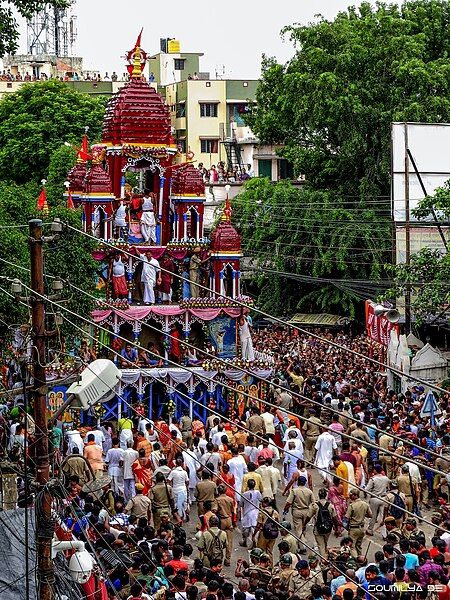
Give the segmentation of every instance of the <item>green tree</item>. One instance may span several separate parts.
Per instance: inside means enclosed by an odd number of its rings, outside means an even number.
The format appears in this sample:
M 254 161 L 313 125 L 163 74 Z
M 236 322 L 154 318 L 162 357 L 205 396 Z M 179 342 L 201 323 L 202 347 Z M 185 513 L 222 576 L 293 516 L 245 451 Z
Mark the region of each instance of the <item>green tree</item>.
M 384 264 L 388 261 L 390 248 L 386 242 L 389 235 L 389 221 L 375 209 L 363 203 L 359 204 L 344 202 L 335 191 L 317 191 L 308 186 L 298 187 L 285 180 L 273 185 L 268 179 L 252 179 L 246 183 L 244 191 L 233 200 L 234 220 L 242 235 L 245 254 L 249 257 L 259 291 L 258 304 L 269 312 L 289 316 L 297 309 L 309 311 L 332 311 L 354 315 L 356 303 L 366 294 L 379 290 L 379 285 L 366 280 L 379 280 L 384 273 Z M 365 224 L 377 221 L 377 228 Z
M 450 290 L 449 286 L 450 276 L 450 256 L 429 248 L 424 248 L 411 256 L 410 265 L 400 264 L 390 267 L 393 283 L 392 288 L 385 294 L 384 298 L 391 300 L 404 295 L 408 287 L 411 291 L 411 306 L 418 325 L 423 324 L 427 317 L 441 313 L 446 312 L 450 302 Z
M 13 181 L 20 183 L 46 178 L 52 153 L 65 141 L 79 145 L 86 126 L 88 126 L 90 140 L 94 141 L 100 138 L 106 98 L 76 92 L 59 81 L 49 81 L 24 84 L 18 92 L 6 96 L 0 102 L 0 179 Z
M 450 122 L 450 3 L 443 0 L 410 0 L 400 5 L 377 2 L 374 6 L 366 2 L 358 8 L 350 7 L 331 21 L 321 17 L 314 23 L 304 26 L 293 25 L 285 28 L 284 33 L 294 44 L 295 54 L 284 66 L 265 56 L 255 104 L 245 119 L 262 143 L 279 146 L 278 153 L 292 162 L 296 175 L 304 175 L 307 182 L 301 193 L 291 191 L 286 195 L 284 212 L 276 203 L 278 188 L 267 187 L 266 192 L 276 208 L 268 208 L 264 218 L 259 210 L 251 218 L 255 225 L 254 232 L 242 221 L 244 244 L 252 246 L 263 262 L 268 254 L 261 241 L 271 235 L 272 248 L 277 252 L 267 259 L 295 275 L 342 279 L 340 286 L 297 284 L 294 296 L 301 306 L 309 305 L 310 310 L 333 308 L 354 311 L 356 294 L 349 294 L 348 290 L 358 291 L 361 297 L 373 295 L 384 287 L 376 281 L 385 276 L 383 262 L 390 263 L 392 235 L 389 225 L 390 209 L 391 122 L 399 121 Z M 266 281 L 262 301 L 272 302 L 270 288 L 276 281 Z M 349 284 L 352 279 L 370 282 L 365 284 Z M 286 302 L 281 290 L 282 306 Z M 250 192 L 246 187 L 244 201 Z
M 30 18 L 34 12 L 40 11 L 47 5 L 55 9 L 67 7 L 70 3 L 68 0 L 52 0 L 48 1 L 38 0 L 0 0 L 0 58 L 7 54 L 13 54 L 17 50 L 19 37 L 18 25 L 14 11 L 24 18 Z
M 28 310 L 18 303 L 13 302 L 4 290 L 9 291 L 10 283 L 6 278 L 18 278 L 29 286 L 29 272 L 28 229 L 27 225 L 30 218 L 42 218 L 47 224 L 57 217 L 81 230 L 81 211 L 68 210 L 62 206 L 52 208 L 49 215 L 45 216 L 36 208 L 39 186 L 33 183 L 19 185 L 3 183 L 0 187 L 0 277 L 0 318 L 2 323 L 19 323 L 28 321 Z M 97 264 L 92 257 L 93 244 L 88 238 L 69 230 L 63 232 L 58 240 L 44 244 L 45 274 L 52 276 L 60 276 L 88 292 L 95 292 L 95 275 Z M 73 311 L 83 315 L 88 315 L 94 304 L 87 296 L 77 293 L 67 285 L 62 297 L 69 301 L 63 304 Z M 71 326 L 65 325 L 62 330 L 66 335 L 76 333 Z M 51 293 L 51 278 L 46 281 L 48 293 Z
M 428 248 L 424 248 L 411 256 L 410 265 L 400 264 L 391 266 L 389 270 L 393 280 L 393 286 L 384 297 L 391 299 L 404 295 L 409 285 L 412 293 L 411 300 L 412 309 L 419 324 L 423 323 L 428 316 L 440 313 L 448 306 L 450 299 L 450 254 Z M 413 211 L 413 215 L 420 220 L 438 219 L 444 226 L 448 224 L 450 217 L 450 181 L 446 181 L 443 186 L 436 189 L 434 193 L 420 201 L 417 208 Z
M 257 90 L 256 103 L 247 118 L 248 123 L 263 143 L 284 144 L 282 154 L 293 162 L 296 173 L 305 175 L 308 182 L 317 188 L 336 189 L 343 194 L 362 196 L 390 196 L 390 134 L 392 121 L 450 122 L 450 10 L 448 0 L 414 0 L 397 5 L 363 3 L 359 8 L 352 7 L 341 13 L 332 21 L 321 18 L 314 24 L 287 27 L 284 31 L 297 48 L 294 57 L 282 67 L 272 59 L 264 59 L 262 78 Z

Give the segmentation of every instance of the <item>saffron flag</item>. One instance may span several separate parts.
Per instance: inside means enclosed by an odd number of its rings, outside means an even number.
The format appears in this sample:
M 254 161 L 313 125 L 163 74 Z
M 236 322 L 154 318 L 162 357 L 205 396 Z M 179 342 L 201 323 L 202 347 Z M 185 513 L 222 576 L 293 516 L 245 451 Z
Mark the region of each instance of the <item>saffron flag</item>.
M 49 210 L 46 194 L 45 188 L 42 188 L 37 203 L 37 209 L 44 212 L 44 214 L 48 214 Z
M 141 45 L 141 38 L 143 30 L 143 27 L 142 27 L 140 32 L 136 41 L 135 48 L 139 47 L 140 49 Z
M 75 206 L 72 197 L 71 191 L 69 189 L 68 193 L 67 202 L 67 208 L 70 210 L 74 210 L 75 208 Z

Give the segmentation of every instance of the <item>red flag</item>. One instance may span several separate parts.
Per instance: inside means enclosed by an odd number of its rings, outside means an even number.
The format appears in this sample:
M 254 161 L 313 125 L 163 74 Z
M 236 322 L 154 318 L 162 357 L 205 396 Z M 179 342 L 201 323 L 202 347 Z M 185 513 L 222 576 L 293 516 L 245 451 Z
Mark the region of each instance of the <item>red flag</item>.
M 85 133 L 82 139 L 82 144 L 80 149 L 78 149 L 78 158 L 82 160 L 83 161 L 87 161 L 92 159 L 92 156 L 89 152 L 87 135 Z
M 82 144 L 81 149 L 84 153 L 88 154 L 88 141 L 87 136 L 85 133 L 82 139 Z
M 143 26 L 140 32 L 136 41 L 135 48 L 139 47 L 140 49 L 141 45 L 141 38 L 143 30 Z
M 81 148 L 78 152 L 77 156 L 83 161 L 87 161 L 92 159 L 92 155 L 86 152 L 82 149 Z
M 72 197 L 71 191 L 69 189 L 68 193 L 67 202 L 67 208 L 70 210 L 74 210 L 75 208 L 75 206 Z
M 37 209 L 44 212 L 46 214 L 47 214 L 49 210 L 47 201 L 45 188 L 43 187 L 40 193 L 37 203 Z

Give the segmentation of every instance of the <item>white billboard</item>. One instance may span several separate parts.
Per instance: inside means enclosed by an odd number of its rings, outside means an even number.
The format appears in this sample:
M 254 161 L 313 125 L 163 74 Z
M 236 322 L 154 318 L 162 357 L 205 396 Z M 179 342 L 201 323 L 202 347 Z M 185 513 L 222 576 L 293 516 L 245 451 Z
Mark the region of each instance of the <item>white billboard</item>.
M 410 221 L 417 223 L 417 219 L 413 216 L 413 211 L 417 206 L 418 202 L 423 199 L 425 195 L 414 167 L 414 163 L 421 178 L 427 195 L 432 195 L 437 188 L 442 186 L 450 177 L 450 124 L 398 123 L 392 123 L 392 202 L 393 218 L 396 223 L 405 223 L 406 189 L 406 182 L 409 181 Z M 419 220 L 426 225 L 434 225 L 432 216 Z M 411 154 L 408 158 L 408 166 L 405 162 L 408 148 Z

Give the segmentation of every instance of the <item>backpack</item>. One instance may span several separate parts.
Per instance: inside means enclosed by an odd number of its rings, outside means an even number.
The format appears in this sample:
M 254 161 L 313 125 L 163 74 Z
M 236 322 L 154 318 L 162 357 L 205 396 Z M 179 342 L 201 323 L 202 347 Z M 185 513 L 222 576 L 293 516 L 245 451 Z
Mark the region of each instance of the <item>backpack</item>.
M 333 527 L 333 522 L 332 517 L 329 510 L 329 503 L 328 501 L 323 505 L 319 504 L 319 509 L 316 518 L 316 529 L 319 535 L 327 535 L 332 531 Z
M 220 539 L 220 533 L 216 535 L 210 532 L 212 537 L 212 539 L 208 549 L 208 558 L 213 560 L 217 559 L 221 561 L 223 560 L 223 553 L 227 543 Z
M 178 545 L 183 546 L 186 544 L 187 538 L 186 531 L 179 525 L 175 525 L 174 528 L 174 534 L 175 544 Z
M 399 519 L 403 517 L 405 513 L 405 504 L 401 497 L 398 493 L 393 493 L 394 498 L 393 502 L 393 506 L 390 505 L 389 514 L 396 519 Z
M 273 540 L 277 538 L 279 534 L 279 525 L 272 517 L 268 517 L 265 522 L 262 529 L 262 533 L 265 539 Z M 272 514 L 273 516 L 273 511 Z

